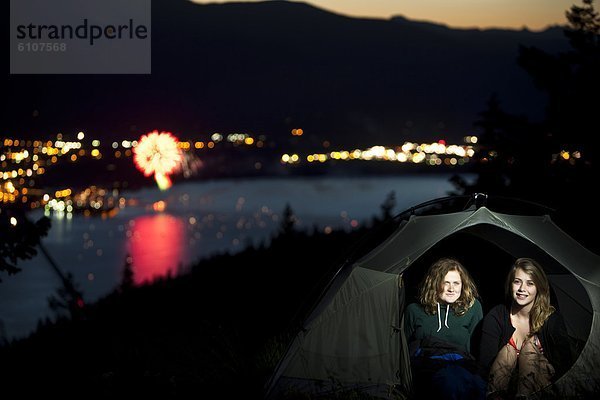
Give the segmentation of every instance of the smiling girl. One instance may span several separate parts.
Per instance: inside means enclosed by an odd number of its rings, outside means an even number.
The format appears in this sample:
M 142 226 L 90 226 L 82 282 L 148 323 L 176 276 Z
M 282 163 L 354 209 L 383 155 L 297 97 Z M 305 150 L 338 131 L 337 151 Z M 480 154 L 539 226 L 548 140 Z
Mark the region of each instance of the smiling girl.
M 550 287 L 546 274 L 537 261 L 529 258 L 518 258 L 509 272 L 506 283 L 507 304 L 496 305 L 484 318 L 480 348 L 480 361 L 484 368 L 489 369 L 488 384 L 488 398 L 504 398 L 526 396 L 543 389 L 564 372 L 565 368 L 573 363 L 569 337 L 562 317 L 550 303 Z

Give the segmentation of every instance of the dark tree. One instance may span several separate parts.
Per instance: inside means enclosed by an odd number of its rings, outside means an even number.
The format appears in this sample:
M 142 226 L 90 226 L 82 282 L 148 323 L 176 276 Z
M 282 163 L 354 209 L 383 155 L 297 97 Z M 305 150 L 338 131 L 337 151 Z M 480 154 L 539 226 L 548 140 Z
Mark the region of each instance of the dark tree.
M 34 223 L 27 218 L 24 211 L 15 207 L 8 207 L 2 206 L 0 209 L 0 273 L 4 272 L 10 275 L 17 273 L 21 269 L 17 266 L 18 260 L 23 260 L 30 259 L 37 254 L 36 248 L 40 242 L 41 238 L 47 235 L 50 225 L 50 219 L 43 217 Z
M 393 209 L 395 208 L 396 204 L 396 198 L 395 191 L 391 191 L 386 197 L 384 201 L 380 206 L 382 218 L 382 221 L 388 221 L 392 219 L 393 217 Z
M 452 183 L 459 189 L 461 194 L 470 194 L 479 192 L 497 195 L 534 198 L 539 194 L 539 190 L 531 188 L 531 180 L 538 181 L 547 174 L 547 167 L 550 163 L 551 157 L 541 130 L 539 126 L 528 121 L 526 117 L 509 114 L 503 110 L 496 94 L 492 94 L 489 99 L 485 110 L 479 113 L 480 118 L 474 124 L 478 133 L 479 140 L 476 146 L 477 151 L 474 157 L 474 172 L 478 174 L 478 178 L 472 185 L 457 176 L 452 178 Z
M 542 122 L 532 123 L 502 111 L 496 99 L 492 98 L 476 124 L 482 132 L 477 167 L 478 178 L 475 185 L 469 185 L 459 179 L 452 182 L 465 193 L 484 192 L 491 194 L 503 194 L 547 205 L 557 211 L 554 219 L 564 229 L 590 249 L 595 250 L 598 246 L 583 229 L 582 219 L 593 225 L 600 223 L 600 218 L 590 211 L 595 209 L 597 201 L 589 194 L 590 188 L 597 180 L 600 163 L 599 151 L 600 133 L 597 122 L 600 100 L 600 19 L 593 6 L 593 0 L 583 0 L 583 7 L 573 6 L 566 13 L 568 24 L 564 31 L 569 40 L 570 50 L 556 54 L 550 54 L 538 48 L 521 46 L 517 62 L 531 77 L 535 85 L 547 95 L 546 112 Z
M 551 143 L 553 154 L 560 155 L 562 151 L 578 154 L 575 161 L 581 160 L 590 167 L 597 170 L 599 161 L 597 148 L 600 134 L 597 127 L 597 117 L 600 101 L 600 18 L 593 6 L 593 0 L 583 0 L 583 7 L 573 6 L 565 13 L 569 24 L 564 31 L 572 48 L 568 51 L 557 55 L 552 55 L 533 47 L 520 47 L 518 63 L 529 73 L 537 87 L 548 94 L 548 100 L 544 128 L 548 142 Z
M 50 308 L 55 312 L 58 317 L 62 316 L 63 312 L 66 311 L 71 319 L 77 320 L 82 318 L 85 305 L 81 291 L 74 280 L 73 275 L 69 272 L 64 276 L 63 283 L 56 291 L 56 294 L 48 297 L 48 303 Z
M 125 263 L 123 268 L 121 281 L 119 289 L 122 292 L 126 291 L 130 289 L 134 286 L 134 279 L 133 260 L 130 254 L 126 254 Z
M 296 230 L 295 225 L 296 227 L 297 218 L 294 213 L 289 203 L 286 203 L 283 213 L 280 228 L 280 235 L 293 235 Z
M 582 0 L 583 7 L 573 5 L 570 10 L 565 13 L 569 22 L 569 28 L 565 33 L 570 40 L 571 45 L 582 54 L 587 54 L 591 52 L 592 57 L 594 52 L 598 50 L 598 46 L 600 46 L 600 14 L 593 8 L 593 0 Z

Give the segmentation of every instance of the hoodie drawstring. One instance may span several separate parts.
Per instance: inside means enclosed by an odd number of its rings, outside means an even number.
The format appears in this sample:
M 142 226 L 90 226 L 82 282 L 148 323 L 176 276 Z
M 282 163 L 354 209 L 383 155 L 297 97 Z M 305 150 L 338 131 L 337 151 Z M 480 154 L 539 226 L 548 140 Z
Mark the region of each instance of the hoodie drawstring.
M 450 306 L 448 305 L 447 304 L 446 313 L 444 325 L 447 327 L 445 328 L 449 328 L 448 324 L 447 323 L 449 311 Z
M 438 330 L 435 332 L 439 332 L 440 331 L 442 327 L 441 316 L 441 308 L 439 302 L 437 304 L 438 326 Z M 446 312 L 444 324 L 447 327 L 445 328 L 449 328 L 447 322 L 449 310 L 449 304 L 446 309 Z

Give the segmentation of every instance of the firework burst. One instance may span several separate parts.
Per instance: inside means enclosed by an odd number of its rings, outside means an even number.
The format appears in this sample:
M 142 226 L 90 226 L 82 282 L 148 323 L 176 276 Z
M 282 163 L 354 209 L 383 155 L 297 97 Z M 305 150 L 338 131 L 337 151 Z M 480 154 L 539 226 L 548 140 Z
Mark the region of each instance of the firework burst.
M 134 154 L 134 162 L 137 168 L 147 176 L 153 175 L 160 189 L 165 190 L 171 186 L 171 182 L 169 175 L 178 172 L 181 167 L 183 158 L 182 153 L 178 145 L 178 139 L 170 132 L 159 132 L 155 130 L 141 137 L 137 145 L 133 150 Z

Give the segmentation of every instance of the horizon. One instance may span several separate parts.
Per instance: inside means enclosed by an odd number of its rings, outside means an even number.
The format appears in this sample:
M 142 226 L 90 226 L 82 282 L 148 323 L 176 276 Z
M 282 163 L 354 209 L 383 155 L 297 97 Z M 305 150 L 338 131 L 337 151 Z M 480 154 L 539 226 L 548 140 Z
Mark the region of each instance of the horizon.
M 374 0 L 368 2 L 364 0 L 351 0 L 347 1 L 331 0 L 292 1 L 286 0 L 225 0 L 217 1 L 187 0 L 194 3 L 205 4 L 244 3 L 274 1 L 285 1 L 308 4 L 326 11 L 354 18 L 365 18 L 388 19 L 399 16 L 415 21 L 432 23 L 460 29 L 507 29 L 541 31 L 557 25 L 563 25 L 567 23 L 565 13 L 573 5 L 581 6 L 580 2 L 569 0 L 557 0 L 550 2 L 546 0 L 528 0 L 524 2 L 517 0 L 497 0 L 490 4 L 477 4 L 464 0 L 453 1 L 451 5 L 442 0 L 424 0 L 416 2 L 397 0 Z

